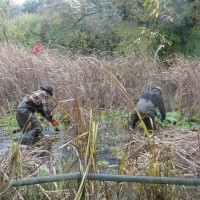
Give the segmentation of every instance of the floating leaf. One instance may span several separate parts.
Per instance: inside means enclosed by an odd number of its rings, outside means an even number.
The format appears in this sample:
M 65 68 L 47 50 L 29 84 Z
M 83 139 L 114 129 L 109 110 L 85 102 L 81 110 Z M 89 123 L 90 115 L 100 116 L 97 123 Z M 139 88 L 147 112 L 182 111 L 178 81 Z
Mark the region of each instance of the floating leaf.
M 98 161 L 98 166 L 100 166 L 105 167 L 109 165 L 109 162 L 107 161 Z

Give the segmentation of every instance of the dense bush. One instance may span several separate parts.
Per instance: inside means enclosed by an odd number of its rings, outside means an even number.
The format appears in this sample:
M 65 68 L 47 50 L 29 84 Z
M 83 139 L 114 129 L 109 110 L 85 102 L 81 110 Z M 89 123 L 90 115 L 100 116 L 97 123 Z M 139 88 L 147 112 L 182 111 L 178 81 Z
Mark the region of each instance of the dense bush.
M 8 20 L 7 28 L 10 40 L 16 43 L 19 43 L 24 45 L 27 46 L 27 45 L 32 46 L 39 41 L 40 41 L 41 26 L 42 18 L 41 16 L 34 14 L 24 14 L 16 18 L 9 21 Z
M 111 1 L 107 2 L 81 1 L 76 6 L 74 2 L 66 2 L 58 0 L 54 2 L 27 0 L 23 7 L 22 12 L 29 12 L 19 16 L 13 16 L 12 20 L 9 12 L 10 8 L 8 3 L 0 4 L 0 9 L 2 6 L 2 11 L 0 27 L 1 30 L 0 35 L 1 40 L 11 41 L 15 43 L 20 43 L 24 45 L 32 46 L 38 41 L 46 45 L 51 48 L 59 48 L 63 50 L 70 50 L 73 52 L 90 53 L 95 51 L 114 52 L 116 51 L 124 55 L 134 51 L 148 52 L 155 53 L 159 46 L 163 47 L 160 51 L 162 56 L 167 56 L 171 53 L 167 50 L 172 48 L 172 51 L 189 55 L 194 55 L 199 56 L 199 52 L 198 41 L 200 36 L 199 31 L 199 20 L 198 7 L 199 3 L 196 1 L 165 1 L 159 4 L 157 1 L 144 1 L 129 0 L 125 2 L 117 1 L 115 2 Z

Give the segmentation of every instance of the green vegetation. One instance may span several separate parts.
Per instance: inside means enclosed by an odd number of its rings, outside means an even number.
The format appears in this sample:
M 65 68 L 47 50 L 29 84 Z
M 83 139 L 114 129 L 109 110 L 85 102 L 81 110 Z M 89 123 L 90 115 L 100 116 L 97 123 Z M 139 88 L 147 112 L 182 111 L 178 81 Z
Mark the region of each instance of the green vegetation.
M 1 41 L 5 40 L 31 47 L 36 43 L 39 42 L 48 47 L 55 48 L 65 51 L 79 52 L 86 54 L 90 54 L 95 51 L 112 52 L 117 52 L 121 54 L 127 54 L 134 51 L 155 52 L 159 46 L 163 47 L 158 54 L 162 57 L 171 55 L 174 52 L 182 53 L 186 55 L 193 55 L 200 56 L 198 44 L 200 36 L 199 31 L 199 0 L 185 0 L 161 1 L 149 0 L 103 1 L 68 1 L 58 0 L 54 1 L 34 0 L 26 0 L 24 5 L 20 9 L 20 14 L 15 12 L 16 7 L 7 0 L 3 0 L 0 5 L 2 11 L 0 29 L 0 37 Z M 79 6 L 74 5 L 79 2 Z
M 38 15 L 34 14 L 24 14 L 18 17 L 18 18 L 10 20 L 7 25 L 8 34 L 11 41 L 15 41 L 26 46 L 32 46 L 36 43 L 40 41 L 41 25 L 41 23 L 42 17 Z
M 165 127 L 171 124 L 177 127 L 185 128 L 193 130 L 197 130 L 200 129 L 200 126 L 199 121 L 200 119 L 194 119 L 190 119 L 187 113 L 186 114 L 182 113 L 181 113 L 180 117 L 178 112 L 168 112 L 167 115 L 166 120 L 162 123 L 164 127 Z

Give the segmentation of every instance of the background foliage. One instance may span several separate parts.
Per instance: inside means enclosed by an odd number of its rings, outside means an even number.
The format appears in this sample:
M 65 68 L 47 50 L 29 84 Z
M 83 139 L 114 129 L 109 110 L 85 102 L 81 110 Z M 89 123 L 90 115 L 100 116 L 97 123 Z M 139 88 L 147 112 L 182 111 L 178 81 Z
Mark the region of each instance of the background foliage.
M 118 52 L 122 54 L 126 54 L 135 51 L 147 51 L 153 54 L 160 46 L 164 47 L 159 52 L 160 56 L 167 56 L 177 52 L 188 55 L 200 56 L 199 43 L 200 35 L 199 31 L 200 15 L 198 11 L 200 4 L 198 0 L 169 0 L 165 1 L 147 0 L 128 0 L 124 1 L 118 0 L 103 1 L 99 0 L 70 1 L 58 0 L 53 1 L 45 0 L 26 0 L 24 4 L 20 7 L 8 0 L 2 0 L 0 4 L 1 13 L 0 34 L 0 39 L 31 46 L 38 42 L 51 48 L 58 48 L 63 50 L 87 54 L 95 51 Z

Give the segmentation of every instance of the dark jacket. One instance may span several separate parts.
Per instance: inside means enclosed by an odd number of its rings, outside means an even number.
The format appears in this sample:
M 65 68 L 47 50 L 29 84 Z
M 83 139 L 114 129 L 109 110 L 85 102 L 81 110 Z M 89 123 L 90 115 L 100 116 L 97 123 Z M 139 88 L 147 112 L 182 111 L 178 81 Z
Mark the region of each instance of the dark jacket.
M 141 97 L 141 99 L 144 99 L 149 100 L 154 104 L 155 108 L 158 108 L 160 112 L 162 119 L 161 118 L 162 122 L 166 117 L 166 111 L 163 99 L 161 95 L 159 94 L 157 90 L 153 89 L 153 90 L 148 91 L 144 93 Z

